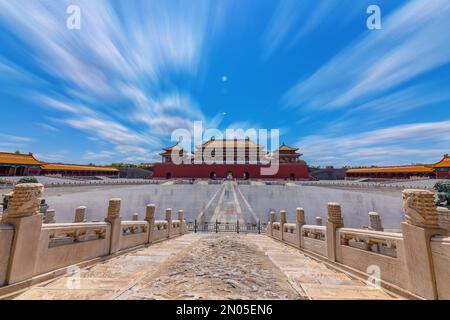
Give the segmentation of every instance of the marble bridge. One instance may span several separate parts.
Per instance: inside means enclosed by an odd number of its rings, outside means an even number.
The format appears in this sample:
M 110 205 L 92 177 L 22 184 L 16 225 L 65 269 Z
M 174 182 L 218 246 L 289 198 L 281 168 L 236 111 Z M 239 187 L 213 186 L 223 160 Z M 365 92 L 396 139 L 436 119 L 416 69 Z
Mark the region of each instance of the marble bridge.
M 165 220 L 155 220 L 155 205 L 147 205 L 145 220 L 122 221 L 120 212 L 121 200 L 111 198 L 105 222 L 86 222 L 84 218 L 85 207 L 76 208 L 74 223 L 43 223 L 43 214 L 38 212 L 43 186 L 38 184 L 16 185 L 7 210 L 0 223 L 0 298 L 9 299 L 281 299 L 450 299 L 450 238 L 448 234 L 448 212 L 435 206 L 432 192 L 424 190 L 407 190 L 403 191 L 405 218 L 401 233 L 384 232 L 379 216 L 372 212 L 370 216 L 371 229 L 353 229 L 344 227 L 344 216 L 338 203 L 329 203 L 325 225 L 307 225 L 303 208 L 297 208 L 296 222 L 286 222 L 286 212 L 271 213 L 265 234 L 249 233 L 193 233 L 188 231 L 182 210 L 178 211 L 177 219 L 173 219 L 171 208 L 165 211 Z M 234 182 L 228 181 L 221 186 L 204 211 L 199 214 L 198 221 L 244 222 L 256 217 Z M 46 216 L 44 222 L 51 222 L 51 217 Z

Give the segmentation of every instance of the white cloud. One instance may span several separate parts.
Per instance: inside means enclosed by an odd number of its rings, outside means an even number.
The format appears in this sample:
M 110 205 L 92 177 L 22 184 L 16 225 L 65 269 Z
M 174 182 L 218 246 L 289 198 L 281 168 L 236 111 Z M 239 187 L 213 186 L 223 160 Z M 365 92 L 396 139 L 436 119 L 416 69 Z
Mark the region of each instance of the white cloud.
M 208 121 L 188 93 L 183 93 L 177 88 L 164 89 L 164 84 L 171 82 L 171 75 L 197 76 L 213 37 L 219 33 L 224 22 L 223 15 L 226 10 L 226 5 L 213 6 L 206 0 L 201 0 L 193 2 L 178 0 L 169 3 L 157 1 L 139 1 L 114 4 L 108 1 L 77 0 L 81 10 L 81 30 L 67 30 L 65 22 L 67 17 L 66 10 L 71 1 L 56 1 L 50 2 L 17 0 L 0 2 L 0 23 L 21 41 L 35 70 L 49 78 L 59 79 L 50 84 L 43 80 L 48 87 L 28 97 L 57 115 L 53 118 L 60 124 L 64 124 L 88 134 L 99 143 L 103 141 L 111 144 L 116 149 L 124 148 L 137 152 L 138 156 L 147 155 L 149 144 L 159 146 L 161 139 L 169 137 L 172 129 L 191 126 L 194 120 Z M 4 58 L 0 57 L 0 68 L 6 78 L 13 77 L 25 82 L 29 74 Z M 58 88 L 52 87 L 57 82 Z
M 407 2 L 383 21 L 383 30 L 377 31 L 369 31 L 360 39 L 356 41 L 341 52 L 307 79 L 299 82 L 285 94 L 283 100 L 289 106 L 307 108 L 329 109 L 346 107 L 354 103 L 362 103 L 375 96 L 386 92 L 424 73 L 435 69 L 450 62 L 450 52 L 448 48 L 448 30 L 450 30 L 450 3 L 445 0 L 428 1 L 424 0 L 415 0 Z
M 356 134 L 349 134 L 338 136 L 329 136 L 325 135 L 307 136 L 301 139 L 297 144 L 310 162 L 327 157 L 336 157 L 338 160 L 332 162 L 337 165 L 350 165 L 373 164 L 393 164 L 408 164 L 408 159 L 414 156 L 418 161 L 427 162 L 437 161 L 443 154 L 449 152 L 450 132 L 450 121 L 441 121 L 439 122 L 418 123 L 403 125 L 399 125 Z M 329 164 L 329 162 L 319 160 L 319 164 Z
M 364 1 L 342 0 L 310 1 L 284 0 L 279 1 L 265 31 L 262 36 L 263 50 L 263 58 L 266 59 L 282 47 L 288 48 L 298 43 L 303 37 L 307 36 L 315 35 L 315 31 L 317 31 L 324 22 L 333 26 L 333 31 L 340 25 L 347 22 L 357 14 L 361 14 L 367 5 Z

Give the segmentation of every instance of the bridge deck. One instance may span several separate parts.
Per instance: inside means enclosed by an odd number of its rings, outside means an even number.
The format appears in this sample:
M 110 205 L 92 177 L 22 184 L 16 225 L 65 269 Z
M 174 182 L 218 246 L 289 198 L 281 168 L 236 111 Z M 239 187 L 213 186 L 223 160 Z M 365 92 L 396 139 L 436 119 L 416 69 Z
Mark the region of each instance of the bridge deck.
M 310 258 L 298 250 L 263 235 L 251 234 L 188 234 L 181 237 L 151 245 L 147 247 L 80 270 L 78 274 L 64 276 L 32 287 L 19 295 L 15 299 L 390 299 L 394 297 L 381 289 L 366 286 L 362 281 L 352 279 L 348 275 L 329 268 L 322 263 Z

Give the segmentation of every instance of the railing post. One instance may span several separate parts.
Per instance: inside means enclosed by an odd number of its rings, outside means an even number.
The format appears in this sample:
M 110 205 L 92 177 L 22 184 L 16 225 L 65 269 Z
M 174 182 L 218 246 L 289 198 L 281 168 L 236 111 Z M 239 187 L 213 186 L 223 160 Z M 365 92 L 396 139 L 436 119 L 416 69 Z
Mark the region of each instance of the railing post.
M 167 208 L 165 212 L 165 220 L 167 221 L 168 229 L 168 238 L 172 237 L 171 236 L 172 230 L 172 210 L 171 208 Z
M 121 207 L 121 198 L 114 198 L 109 200 L 109 204 L 107 216 L 104 221 L 111 225 L 110 242 L 110 255 L 120 250 L 120 242 L 122 234 L 121 221 L 120 211 Z
M 316 217 L 315 219 L 317 227 L 318 226 L 322 226 L 322 218 L 321 217 Z
M 42 224 L 42 214 L 38 213 L 44 188 L 43 184 L 19 184 L 15 186 L 11 197 L 8 203 L 8 207 L 3 217 L 2 223 L 14 225 L 14 234 L 11 246 L 10 255 L 6 279 L 6 284 L 13 284 L 31 278 L 34 274 L 35 265 L 38 255 L 38 250 Z
M 197 219 L 195 219 L 194 222 L 194 233 L 197 233 Z
M 237 226 L 236 224 L 237 228 L 237 232 L 239 235 L 239 220 L 237 220 Z
M 258 234 L 261 234 L 261 222 L 259 218 L 258 221 Z
M 275 221 L 275 212 L 273 211 L 271 211 L 270 216 L 270 222 L 268 227 L 269 229 L 269 236 L 272 237 L 273 237 L 273 225 Z
M 344 226 L 341 209 L 341 205 L 339 203 L 329 202 L 328 205 L 328 215 L 326 229 L 326 233 L 327 253 L 328 259 L 332 261 L 336 261 L 336 237 L 337 231 L 336 233 L 337 228 L 341 228 Z
M 405 259 L 408 272 L 410 286 L 409 290 L 422 297 L 428 299 L 437 299 L 438 297 L 431 248 L 431 237 L 438 235 L 446 235 L 447 231 L 438 227 L 438 218 L 433 191 L 414 189 L 406 189 L 402 191 L 403 197 L 403 206 L 405 214 L 405 222 L 402 222 L 401 226 L 403 237 Z
M 148 225 L 148 243 L 151 243 L 153 239 L 152 238 L 154 231 L 155 215 L 155 211 L 156 207 L 155 204 L 148 204 L 146 207 L 146 215 L 145 220 L 147 221 Z
M 178 210 L 178 219 L 180 222 L 180 233 L 181 235 L 185 233 L 186 233 L 186 225 L 184 219 L 184 211 L 182 210 Z
M 287 222 L 286 217 L 286 211 L 284 210 L 280 210 L 280 227 L 281 237 L 281 241 L 285 240 L 284 239 L 284 224 Z
M 376 212 L 369 212 L 368 215 L 369 215 L 370 229 L 376 231 L 383 231 L 382 223 L 380 215 Z
M 218 220 L 216 219 L 215 226 L 215 230 L 217 234 L 218 232 Z
M 74 223 L 80 223 L 85 222 L 86 207 L 84 206 L 80 206 L 75 209 L 75 214 Z
M 45 213 L 44 214 L 44 223 L 47 224 L 52 224 L 56 222 L 55 219 L 55 215 L 56 213 L 54 209 L 47 209 Z
M 296 211 L 296 223 L 297 239 L 298 247 L 301 248 L 302 246 L 302 226 L 306 224 L 305 219 L 305 213 L 303 208 L 297 208 Z

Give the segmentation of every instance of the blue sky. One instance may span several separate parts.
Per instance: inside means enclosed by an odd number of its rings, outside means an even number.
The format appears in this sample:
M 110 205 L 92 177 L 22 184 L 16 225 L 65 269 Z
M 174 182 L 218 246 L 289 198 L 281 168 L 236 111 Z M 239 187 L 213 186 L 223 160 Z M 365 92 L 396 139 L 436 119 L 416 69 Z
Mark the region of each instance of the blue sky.
M 145 162 L 158 161 L 160 149 L 170 144 L 171 131 L 178 128 L 192 128 L 193 121 L 202 120 L 205 126 L 224 130 L 229 127 L 280 129 L 282 142 L 299 147 L 308 163 L 318 165 L 361 165 L 402 164 L 438 161 L 444 153 L 450 152 L 450 4 L 447 0 L 378 1 L 352 0 L 299 0 L 131 1 L 76 1 L 0 0 L 0 104 L 2 112 L 0 131 L 0 151 L 34 152 L 41 160 L 78 163 Z M 367 30 L 367 8 L 371 4 L 380 5 L 382 15 L 382 30 Z M 81 7 L 81 30 L 66 29 L 67 8 L 71 3 Z

